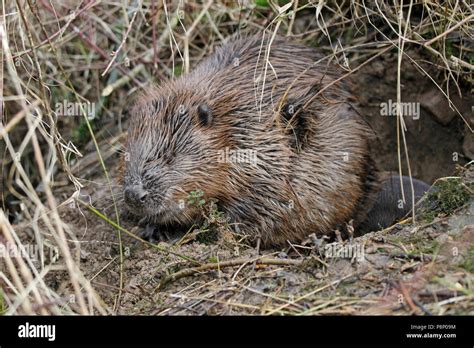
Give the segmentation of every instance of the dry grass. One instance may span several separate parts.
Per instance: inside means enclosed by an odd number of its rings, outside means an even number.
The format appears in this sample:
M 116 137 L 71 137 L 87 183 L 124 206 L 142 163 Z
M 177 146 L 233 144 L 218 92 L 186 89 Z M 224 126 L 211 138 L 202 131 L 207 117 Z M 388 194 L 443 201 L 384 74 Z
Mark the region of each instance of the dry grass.
M 391 51 L 398 55 L 397 100 L 401 101 L 400 73 L 403 61 L 409 61 L 423 70 L 421 63 L 407 53 L 408 48 L 422 50 L 430 60 L 422 63 L 437 67 L 437 76 L 429 77 L 444 95 L 461 94 L 461 84 L 472 83 L 474 54 L 473 33 L 474 11 L 466 0 L 426 1 L 360 1 L 243 1 L 208 0 L 203 2 L 150 0 L 94 1 L 3 0 L 0 15 L 0 64 L 1 78 L 0 129 L 1 179 L 0 243 L 25 251 L 35 250 L 24 257 L 15 257 L 6 253 L 0 263 L 0 314 L 106 314 L 115 312 L 124 290 L 124 253 L 121 234 L 125 229 L 116 228 L 120 250 L 117 261 L 120 282 L 113 285 L 118 295 L 115 305 L 106 304 L 99 298 L 89 277 L 80 268 L 81 254 L 79 236 L 61 216 L 61 208 L 73 206 L 81 215 L 83 209 L 77 202 L 83 188 L 94 184 L 91 180 L 104 179 L 114 207 L 114 177 L 109 174 L 122 150 L 126 119 L 124 111 L 133 93 L 170 77 L 187 72 L 217 45 L 239 31 L 265 31 L 270 35 L 278 32 L 318 48 L 346 70 L 345 78 L 373 60 Z M 280 314 L 354 314 L 354 307 L 364 303 L 348 295 L 313 302 L 309 309 L 299 305 L 307 298 L 341 283 L 342 278 L 314 288 L 305 295 L 292 299 L 263 293 L 269 307 L 234 302 L 252 313 Z M 397 129 L 400 169 L 410 163 L 405 138 L 407 128 L 402 115 L 398 115 Z M 200 293 L 195 285 L 181 290 L 187 299 L 221 301 L 218 293 Z M 59 109 L 65 102 L 84 103 L 73 117 L 62 115 Z M 61 285 L 51 281 L 50 274 L 63 271 L 66 279 Z M 107 219 L 116 226 L 121 226 L 116 207 Z M 472 287 L 458 301 L 472 300 Z M 87 103 L 94 106 L 92 117 L 88 117 Z M 229 287 L 243 288 L 244 284 L 229 283 Z M 463 120 L 472 133 L 472 124 Z M 457 110 L 459 118 L 465 117 Z

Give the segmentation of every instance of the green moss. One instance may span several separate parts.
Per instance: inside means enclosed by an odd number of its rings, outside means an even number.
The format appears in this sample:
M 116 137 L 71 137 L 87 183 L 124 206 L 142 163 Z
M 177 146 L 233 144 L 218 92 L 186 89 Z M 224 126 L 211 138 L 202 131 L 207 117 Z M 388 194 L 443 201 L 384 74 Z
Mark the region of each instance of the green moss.
M 178 77 L 182 75 L 183 73 L 183 65 L 178 65 L 174 67 L 173 74 L 176 77 Z
M 426 202 L 421 210 L 421 214 L 420 215 L 422 219 L 431 222 L 436 217 L 440 215 L 449 215 L 469 201 L 470 195 L 467 189 L 462 184 L 460 179 L 456 178 L 440 182 L 433 188 L 426 198 Z
M 264 7 L 269 7 L 269 5 L 268 0 L 256 0 L 255 3 L 257 6 Z
M 474 246 L 470 246 L 467 251 L 466 255 L 463 256 L 463 261 L 458 265 L 463 268 L 467 271 L 474 274 Z
M 432 211 L 428 211 L 422 214 L 421 217 L 422 219 L 426 221 L 431 222 L 436 218 L 438 214 L 434 210 Z
M 426 241 L 422 242 L 418 245 L 421 252 L 425 254 L 434 255 L 438 254 L 441 244 L 437 241 Z
M 401 244 L 406 245 L 410 244 L 414 248 L 409 250 L 408 255 L 420 255 L 420 253 L 430 255 L 437 255 L 441 246 L 441 245 L 437 240 L 429 239 L 420 235 L 414 234 L 408 238 L 403 240 L 396 238 L 389 238 L 388 240 L 394 244 L 401 245 Z M 378 249 L 379 251 L 382 249 Z
M 217 257 L 209 257 L 209 260 L 207 260 L 211 263 L 217 263 L 218 261 Z
M 453 55 L 456 55 L 456 51 L 453 45 L 453 42 L 449 40 L 446 40 L 445 44 L 445 48 L 446 56 L 449 57 Z
M 409 241 L 413 246 L 414 249 L 409 252 L 410 255 L 419 255 L 421 254 L 432 255 L 434 256 L 438 254 L 440 249 L 441 245 L 438 241 L 428 240 L 424 238 L 414 238 Z
M 81 119 L 79 126 L 73 130 L 73 141 L 76 145 L 81 146 L 86 144 L 90 139 L 90 133 L 88 129 L 86 121 L 83 119 Z
M 270 5 L 269 0 L 255 0 L 255 4 L 257 7 L 261 7 L 270 8 Z M 274 0 L 273 3 L 276 4 L 281 7 L 288 4 L 291 1 L 289 0 Z

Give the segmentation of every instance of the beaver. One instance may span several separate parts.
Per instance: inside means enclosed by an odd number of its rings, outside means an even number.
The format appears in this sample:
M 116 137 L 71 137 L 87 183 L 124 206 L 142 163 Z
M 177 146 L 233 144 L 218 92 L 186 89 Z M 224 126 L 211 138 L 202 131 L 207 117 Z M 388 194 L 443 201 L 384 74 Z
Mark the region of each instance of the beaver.
M 338 67 L 313 49 L 278 36 L 271 38 L 258 34 L 233 39 L 219 48 L 187 74 L 167 81 L 142 93 L 131 108 L 126 147 L 127 158 L 123 175 L 124 200 L 128 211 L 149 223 L 145 235 L 151 239 L 159 239 L 160 231 L 169 230 L 169 226 L 189 226 L 199 222 L 202 216 L 198 206 L 187 203 L 191 192 L 202 191 L 204 200 L 216 199 L 219 208 L 240 231 L 260 241 L 262 246 L 278 246 L 304 240 L 309 234 L 326 235 L 350 223 L 357 228 L 364 220 L 374 203 L 380 187 L 380 176 L 370 151 L 372 137 L 370 129 L 352 105 L 352 94 Z

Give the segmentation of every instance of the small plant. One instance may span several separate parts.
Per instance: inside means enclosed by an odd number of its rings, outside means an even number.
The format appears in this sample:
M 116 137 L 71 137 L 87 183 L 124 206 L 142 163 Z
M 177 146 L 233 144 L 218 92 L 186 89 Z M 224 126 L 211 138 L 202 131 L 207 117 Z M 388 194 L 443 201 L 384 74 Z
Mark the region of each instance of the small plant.
M 191 191 L 188 195 L 188 205 L 195 205 L 199 207 L 203 207 L 204 206 L 206 202 L 204 198 L 203 200 L 204 193 L 202 190 L 198 189 L 194 191 Z
M 189 193 L 188 198 L 188 205 L 194 206 L 198 207 L 203 218 L 203 222 L 199 229 L 196 239 L 198 241 L 205 244 L 210 244 L 215 242 L 218 240 L 219 230 L 228 228 L 228 221 L 223 212 L 218 209 L 217 200 L 213 199 L 207 201 L 203 198 L 205 193 L 201 190 L 197 189 Z

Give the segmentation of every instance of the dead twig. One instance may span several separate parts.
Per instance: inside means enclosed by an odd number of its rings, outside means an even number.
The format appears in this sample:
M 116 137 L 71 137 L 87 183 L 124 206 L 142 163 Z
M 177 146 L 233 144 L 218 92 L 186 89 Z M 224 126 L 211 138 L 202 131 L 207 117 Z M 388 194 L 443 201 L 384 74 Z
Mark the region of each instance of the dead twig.
M 257 258 L 253 259 L 246 258 L 242 258 L 231 260 L 215 263 L 210 263 L 197 267 L 185 269 L 172 274 L 166 277 L 161 281 L 159 285 L 154 291 L 164 288 L 163 287 L 167 284 L 173 281 L 196 274 L 202 272 L 240 265 L 248 265 L 252 264 L 261 265 L 268 265 L 291 266 L 300 266 L 307 260 L 282 259 L 268 258 L 262 257 L 264 258 Z

